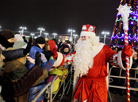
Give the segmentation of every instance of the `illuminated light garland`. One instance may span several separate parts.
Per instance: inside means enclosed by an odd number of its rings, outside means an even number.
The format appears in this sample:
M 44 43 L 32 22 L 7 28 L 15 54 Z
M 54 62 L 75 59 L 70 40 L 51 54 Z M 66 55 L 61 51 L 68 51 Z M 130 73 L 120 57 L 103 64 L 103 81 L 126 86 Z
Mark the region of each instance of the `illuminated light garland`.
M 134 15 L 134 20 L 131 16 L 128 20 L 133 20 L 137 22 L 138 22 L 138 20 Z M 118 19 L 117 18 L 115 22 L 122 21 L 122 18 Z

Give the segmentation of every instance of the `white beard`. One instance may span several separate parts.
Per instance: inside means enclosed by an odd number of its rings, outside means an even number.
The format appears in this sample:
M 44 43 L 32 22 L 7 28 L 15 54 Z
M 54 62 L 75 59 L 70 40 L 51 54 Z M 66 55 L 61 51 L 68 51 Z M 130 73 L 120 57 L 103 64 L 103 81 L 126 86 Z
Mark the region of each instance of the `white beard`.
M 80 77 L 87 74 L 90 67 L 91 69 L 93 65 L 93 59 L 94 57 L 93 52 L 94 48 L 93 50 L 93 45 L 97 44 L 98 43 L 100 42 L 98 40 L 94 41 L 92 40 L 94 39 L 90 39 L 86 38 L 86 40 L 82 41 L 83 40 L 79 39 L 75 46 L 76 53 L 74 58 L 73 61 L 74 68 L 75 72 L 75 76 L 80 76 Z

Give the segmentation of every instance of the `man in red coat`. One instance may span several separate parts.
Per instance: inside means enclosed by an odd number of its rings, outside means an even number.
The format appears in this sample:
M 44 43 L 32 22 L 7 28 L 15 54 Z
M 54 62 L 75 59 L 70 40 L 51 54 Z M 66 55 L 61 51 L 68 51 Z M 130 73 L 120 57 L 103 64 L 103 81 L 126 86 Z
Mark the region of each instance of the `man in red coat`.
M 104 43 L 99 43 L 99 41 L 96 37 L 94 30 L 95 30 L 95 26 L 87 25 L 83 25 L 82 27 L 82 31 L 80 35 L 80 38 L 75 46 L 75 52 L 76 50 L 75 56 L 73 60 L 73 63 L 75 72 L 74 77 L 78 77 L 78 80 L 73 94 L 74 102 L 78 101 L 81 102 L 107 102 L 107 83 L 106 78 L 108 74 L 107 69 L 107 62 L 113 62 L 118 57 L 114 55 L 118 55 L 108 46 L 103 44 Z M 125 57 L 126 55 L 130 57 L 132 54 L 131 46 L 128 46 L 127 49 L 127 51 L 124 51 L 126 48 L 123 49 L 122 53 Z

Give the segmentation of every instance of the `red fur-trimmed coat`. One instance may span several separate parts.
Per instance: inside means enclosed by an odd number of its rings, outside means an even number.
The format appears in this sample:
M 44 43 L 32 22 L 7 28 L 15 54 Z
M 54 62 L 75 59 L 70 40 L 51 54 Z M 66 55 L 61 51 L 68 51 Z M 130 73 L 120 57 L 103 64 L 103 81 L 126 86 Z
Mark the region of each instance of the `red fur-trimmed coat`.
M 113 51 L 109 46 L 105 45 L 103 45 L 96 54 L 93 60 L 94 60 L 93 67 L 89 69 L 88 74 L 82 77 L 79 77 L 79 79 L 77 83 L 76 88 L 75 87 L 73 98 L 77 100 L 79 100 L 79 97 L 81 97 L 81 102 L 107 102 L 107 87 L 106 76 L 108 75 L 107 68 L 107 62 L 109 61 L 110 57 L 112 57 L 116 52 Z

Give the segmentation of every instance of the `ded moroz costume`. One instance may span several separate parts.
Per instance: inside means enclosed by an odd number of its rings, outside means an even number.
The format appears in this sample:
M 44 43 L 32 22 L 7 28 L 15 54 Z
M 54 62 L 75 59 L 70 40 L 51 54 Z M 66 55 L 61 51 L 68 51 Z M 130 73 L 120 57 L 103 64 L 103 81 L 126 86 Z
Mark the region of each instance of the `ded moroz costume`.
M 74 78 L 78 78 L 77 82 L 75 79 L 74 83 L 74 87 L 73 100 L 75 102 L 77 101 L 82 102 L 107 102 L 107 82 L 106 78 L 108 74 L 107 67 L 107 62 L 111 63 L 115 65 L 119 65 L 118 62 L 118 54 L 112 50 L 109 46 L 99 42 L 98 38 L 96 38 L 95 31 L 95 26 L 93 26 L 88 24 L 82 26 L 82 31 L 80 35 L 80 39 L 77 42 L 75 46 L 75 52 L 76 52 L 73 57 L 73 64 L 75 72 L 74 74 Z M 127 55 L 129 58 L 132 54 L 132 51 L 131 46 L 128 46 L 123 49 L 122 54 L 124 55 L 123 57 Z M 65 58 L 65 61 L 70 60 L 67 58 Z M 118 63 L 113 63 L 113 62 L 117 62 Z M 121 60 L 120 62 L 122 62 Z M 76 82 L 76 86 L 75 84 Z M 122 58 L 122 55 L 121 56 Z

